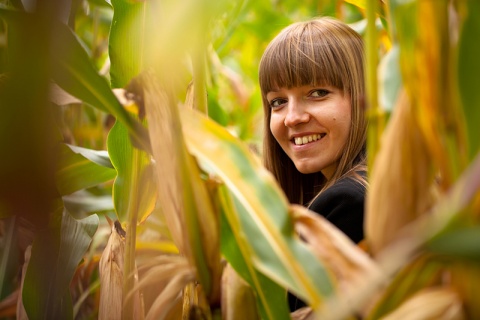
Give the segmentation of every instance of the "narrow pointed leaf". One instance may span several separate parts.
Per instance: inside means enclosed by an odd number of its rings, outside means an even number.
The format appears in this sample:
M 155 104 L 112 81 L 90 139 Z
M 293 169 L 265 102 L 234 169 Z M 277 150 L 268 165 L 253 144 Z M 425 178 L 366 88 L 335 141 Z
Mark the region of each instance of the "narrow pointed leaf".
M 458 84 L 461 96 L 467 127 L 469 146 L 469 157 L 472 159 L 480 149 L 480 132 L 478 124 L 480 123 L 480 91 L 476 84 L 479 80 L 480 70 L 480 61 L 478 58 L 480 55 L 480 43 L 475 39 L 478 39 L 478 33 L 480 29 L 480 2 L 475 0 L 468 0 L 465 10 L 466 18 L 461 28 L 461 32 L 459 42 L 458 65 Z
M 57 166 L 56 179 L 57 188 L 61 195 L 67 195 L 79 190 L 95 186 L 101 183 L 111 180 L 116 177 L 116 172 L 113 168 L 108 157 L 102 152 L 61 144 L 59 147 L 59 161 Z
M 480 261 L 480 225 L 467 228 L 460 228 L 453 230 L 447 231 L 443 234 L 440 235 L 429 242 L 427 248 L 433 252 L 439 254 L 451 256 L 459 258 L 477 260 L 475 261 Z
M 40 315 L 44 319 L 73 319 L 73 308 L 69 288 L 70 282 L 77 267 L 91 242 L 98 226 L 98 215 L 92 215 L 80 220 L 73 219 L 67 211 L 63 211 L 60 215 L 56 215 L 53 222 L 48 229 L 38 233 L 32 247 L 31 257 L 25 278 L 23 289 L 23 303 L 26 311 L 30 318 L 35 318 Z

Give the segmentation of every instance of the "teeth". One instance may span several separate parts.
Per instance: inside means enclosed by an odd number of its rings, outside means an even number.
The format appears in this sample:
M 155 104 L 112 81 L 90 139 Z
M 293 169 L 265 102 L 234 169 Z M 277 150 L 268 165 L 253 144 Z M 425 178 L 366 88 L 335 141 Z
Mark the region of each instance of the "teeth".
M 307 136 L 294 138 L 294 141 L 295 145 L 301 145 L 306 144 L 310 142 L 319 140 L 321 137 L 321 135 L 319 134 L 314 134 L 316 135 L 311 135 Z

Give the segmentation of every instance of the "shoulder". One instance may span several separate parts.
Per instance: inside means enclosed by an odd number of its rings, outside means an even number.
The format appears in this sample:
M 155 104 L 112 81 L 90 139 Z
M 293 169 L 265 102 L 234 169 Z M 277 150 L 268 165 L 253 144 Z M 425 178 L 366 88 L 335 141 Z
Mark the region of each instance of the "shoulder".
M 308 208 L 322 215 L 341 230 L 354 241 L 359 243 L 363 238 L 363 223 L 365 195 L 366 190 L 363 184 L 353 177 L 346 177 L 341 179 L 320 194 L 312 203 Z

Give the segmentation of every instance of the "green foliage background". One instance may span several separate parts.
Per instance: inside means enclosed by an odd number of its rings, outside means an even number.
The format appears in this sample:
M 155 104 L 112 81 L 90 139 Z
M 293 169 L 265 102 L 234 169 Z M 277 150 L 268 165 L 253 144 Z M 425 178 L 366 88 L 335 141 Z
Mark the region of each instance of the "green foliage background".
M 287 287 L 308 301 L 315 310 L 340 318 L 357 310 L 362 299 L 374 295 L 372 288 L 387 287 L 370 317 L 379 318 L 400 306 L 406 299 L 432 284 L 458 293 L 467 317 L 480 316 L 480 308 L 471 302 L 478 290 L 467 285 L 480 279 L 478 264 L 479 173 L 478 145 L 479 99 L 475 84 L 480 73 L 478 61 L 478 3 L 474 0 L 403 1 L 349 0 L 299 1 L 183 1 L 83 0 L 39 2 L 35 13 L 35 1 L 0 0 L 0 257 L 0 317 L 12 317 L 25 309 L 31 318 L 93 318 L 97 316 L 99 287 L 98 262 L 110 231 L 106 216 L 119 220 L 127 232 L 123 290 L 132 289 L 135 264 L 146 265 L 160 254 L 181 255 L 196 272 L 195 280 L 202 284 L 210 304 L 202 311 L 218 313 L 221 253 L 253 288 L 261 317 L 273 319 L 289 318 L 286 308 L 281 302 Z M 349 292 L 355 299 L 350 307 L 340 293 L 327 261 L 317 260 L 294 235 L 291 210 L 275 182 L 263 170 L 255 155 L 261 154 L 262 130 L 262 109 L 256 71 L 264 48 L 279 30 L 293 22 L 323 15 L 333 16 L 348 23 L 367 39 L 367 92 L 369 128 L 369 167 L 373 174 L 366 229 L 374 266 L 361 275 L 368 283 Z M 387 250 L 386 258 L 373 256 L 388 244 L 389 230 L 396 231 L 411 222 L 401 251 Z M 387 132 L 379 162 L 375 163 L 386 121 L 394 107 L 411 112 L 393 124 L 402 137 Z M 150 101 L 121 104 L 111 88 L 125 88 L 136 93 L 143 85 Z M 146 67 L 154 69 L 165 92 L 151 83 L 131 81 Z M 161 103 L 163 115 L 145 125 L 143 104 Z M 177 110 L 177 103 L 185 101 L 208 113 L 213 122 L 202 115 Z M 21 284 L 20 272 L 24 259 L 31 262 Z M 145 296 L 147 307 L 157 306 L 155 294 Z M 160 177 L 154 175 L 153 164 L 166 169 Z M 390 286 L 378 274 L 396 276 Z M 133 314 L 133 307 L 126 302 L 124 319 Z M 180 218 L 180 232 L 167 218 Z M 364 254 L 356 247 L 348 247 L 352 256 Z M 402 90 L 410 100 L 396 100 Z M 451 282 L 445 282 L 441 274 L 451 273 Z M 186 51 L 191 54 L 191 61 L 182 60 Z M 179 139 L 162 139 L 157 132 Z M 388 179 L 374 174 L 389 171 Z M 52 79 L 71 95 L 52 85 Z M 193 75 L 194 95 L 188 88 Z M 421 217 L 428 206 L 429 218 Z M 414 284 L 416 275 L 424 280 Z M 221 183 L 211 177 L 221 177 Z

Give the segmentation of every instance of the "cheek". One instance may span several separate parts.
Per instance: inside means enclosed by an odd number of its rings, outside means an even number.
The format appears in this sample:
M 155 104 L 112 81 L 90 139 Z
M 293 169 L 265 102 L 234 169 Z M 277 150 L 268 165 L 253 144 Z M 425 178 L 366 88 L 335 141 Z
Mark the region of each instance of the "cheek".
M 276 140 L 279 140 L 279 138 L 281 134 L 284 127 L 283 121 L 280 118 L 280 117 L 272 115 L 270 119 L 270 123 L 269 127 L 272 134 Z

